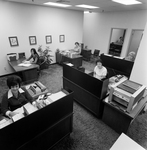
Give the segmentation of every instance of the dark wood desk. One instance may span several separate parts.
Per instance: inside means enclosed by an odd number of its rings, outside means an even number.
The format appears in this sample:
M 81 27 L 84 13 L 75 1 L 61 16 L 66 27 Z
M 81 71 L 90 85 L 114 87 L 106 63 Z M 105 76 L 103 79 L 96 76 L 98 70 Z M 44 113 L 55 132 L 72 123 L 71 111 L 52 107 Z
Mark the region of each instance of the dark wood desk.
M 16 73 L 18 75 L 22 78 L 23 83 L 26 84 L 36 81 L 38 78 L 37 67 L 39 66 L 36 64 L 30 64 L 32 65 L 28 67 L 18 66 L 18 64 L 23 63 L 21 62 L 25 59 L 24 58 L 14 61 L 8 61 L 10 65 Z
M 134 64 L 134 62 L 128 61 L 120 58 L 114 57 L 116 56 L 112 57 L 114 56 L 109 56 L 105 54 L 101 54 L 101 56 L 100 57 L 103 63 L 103 64 L 107 69 L 109 73 L 109 77 L 115 76 L 115 75 L 119 74 L 127 76 L 129 78 L 131 74 L 132 69 Z
M 108 102 L 108 97 L 103 101 L 105 105 L 104 106 L 104 110 L 102 118 L 103 122 L 105 123 L 117 132 L 121 134 L 123 131 L 123 133 L 127 133 L 127 131 L 132 121 L 134 121 L 136 117 L 137 117 L 144 107 L 146 102 L 147 102 L 147 97 L 143 98 L 139 103 L 132 111 L 131 113 L 124 112 L 117 107 L 114 106 Z
M 0 149 L 3 150 L 46 150 L 52 148 L 58 142 L 66 136 L 70 134 L 72 131 L 73 111 L 73 92 L 71 91 L 66 92 L 68 91 L 63 90 L 67 95 L 58 100 L 35 112 L 1 129 L 0 130 Z
M 83 57 L 80 55 L 76 55 L 72 57 L 72 58 L 65 55 L 63 55 L 60 53 L 56 53 L 56 62 L 60 64 L 63 64 L 64 62 L 68 62 L 73 64 L 75 67 L 79 67 L 82 66 L 82 61 Z
M 77 69 L 78 68 L 71 67 L 65 64 L 63 64 L 63 85 L 64 89 L 68 88 L 74 91 L 74 99 L 91 112 L 97 117 L 100 118 L 102 117 L 104 103 L 102 101 L 106 96 L 108 84 L 108 79 L 107 79 L 103 81 L 97 79 L 88 74 L 84 73 L 84 72 Z

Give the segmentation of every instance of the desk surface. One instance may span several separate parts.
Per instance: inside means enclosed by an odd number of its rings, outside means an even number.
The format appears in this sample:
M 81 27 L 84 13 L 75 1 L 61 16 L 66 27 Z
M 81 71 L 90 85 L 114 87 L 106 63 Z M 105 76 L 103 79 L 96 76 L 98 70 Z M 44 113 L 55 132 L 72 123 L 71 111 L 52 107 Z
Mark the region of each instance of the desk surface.
M 105 98 L 104 103 L 107 103 L 105 104 L 109 105 L 119 111 L 123 113 L 123 114 L 128 116 L 132 118 L 132 119 L 136 118 L 145 105 L 147 101 L 147 97 L 141 99 L 140 101 L 134 109 L 129 113 L 121 111 L 118 107 L 113 106 L 112 104 L 108 102 L 108 98 L 109 97 Z
M 80 55 L 75 54 L 75 55 L 72 56 L 74 57 L 70 57 L 66 55 L 62 55 L 64 56 L 71 59 L 82 58 L 82 56 Z
M 20 66 L 17 65 L 23 62 L 22 61 L 25 59 L 23 58 L 21 59 L 19 59 L 15 61 L 8 61 L 10 65 L 14 70 L 14 71 L 19 72 L 19 71 L 23 71 L 36 68 L 39 66 L 36 64 L 32 64 L 28 67 Z
M 137 143 L 130 138 L 126 135 L 123 133 L 122 133 L 114 144 L 111 148 L 110 150 L 146 150 L 142 147 Z

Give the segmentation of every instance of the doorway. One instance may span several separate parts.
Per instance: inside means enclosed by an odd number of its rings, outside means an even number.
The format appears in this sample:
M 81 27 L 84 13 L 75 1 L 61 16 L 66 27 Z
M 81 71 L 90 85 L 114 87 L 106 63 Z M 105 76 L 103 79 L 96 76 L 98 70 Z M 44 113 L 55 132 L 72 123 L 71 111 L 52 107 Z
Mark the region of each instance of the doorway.
M 114 56 L 120 56 L 121 54 L 122 49 L 123 45 L 125 39 L 126 29 L 117 28 L 113 28 L 112 27 L 110 36 L 109 49 L 108 54 L 110 54 Z
M 145 30 L 141 29 L 143 30 L 139 29 L 133 29 L 131 34 L 129 46 L 126 57 L 131 51 L 134 51 L 137 56 L 138 49 L 143 35 L 143 31 Z

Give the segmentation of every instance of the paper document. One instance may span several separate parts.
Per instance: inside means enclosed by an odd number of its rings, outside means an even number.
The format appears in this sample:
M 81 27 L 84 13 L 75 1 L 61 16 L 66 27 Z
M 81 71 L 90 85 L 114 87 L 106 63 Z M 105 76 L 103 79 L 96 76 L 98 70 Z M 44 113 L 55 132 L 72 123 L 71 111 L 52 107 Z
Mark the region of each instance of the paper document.
M 12 123 L 12 120 L 10 119 L 8 120 L 4 119 L 3 119 L 1 124 L 0 122 L 0 129 L 3 128 L 8 125 Z
M 66 65 L 71 66 L 75 66 L 71 63 L 67 63 Z
M 50 95 L 49 98 L 54 101 L 58 100 L 67 95 L 63 92 L 61 91 Z
M 24 117 L 24 114 L 20 113 L 15 115 L 12 117 L 12 119 L 14 122 Z
M 38 110 L 37 108 L 30 103 L 28 103 L 23 106 L 25 111 L 27 115 L 32 113 Z
M 17 65 L 19 66 L 28 67 L 32 65 L 33 64 L 27 63 L 21 63 Z
M 23 107 L 21 107 L 17 109 L 12 112 L 16 112 L 22 114 L 24 113 L 24 111 Z

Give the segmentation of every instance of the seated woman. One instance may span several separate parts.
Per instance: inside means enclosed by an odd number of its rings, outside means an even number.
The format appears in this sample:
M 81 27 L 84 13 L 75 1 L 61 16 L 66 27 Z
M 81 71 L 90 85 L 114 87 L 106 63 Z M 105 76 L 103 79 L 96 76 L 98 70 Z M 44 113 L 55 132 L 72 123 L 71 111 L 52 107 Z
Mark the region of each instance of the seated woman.
M 131 51 L 128 55 L 129 56 L 125 57 L 125 60 L 132 61 L 134 62 L 135 58 L 135 52 Z
M 94 73 L 93 76 L 98 79 L 100 80 L 106 77 L 107 73 L 107 69 L 102 65 L 102 61 L 103 60 L 99 59 L 96 61 L 96 65 L 94 69 Z
M 16 112 L 12 112 L 16 109 L 22 106 L 27 103 L 32 101 L 32 100 L 31 96 L 22 89 L 20 88 L 21 84 L 21 78 L 18 76 L 11 76 L 7 78 L 7 85 L 9 88 L 9 89 L 3 96 L 1 106 L 1 110 L 3 114 L 4 115 L 10 117 L 10 118 L 17 114 Z
M 31 52 L 31 56 L 27 59 L 25 60 L 30 61 L 32 59 L 34 59 L 30 62 L 33 64 L 38 64 L 39 66 L 39 56 L 34 47 L 33 49 L 32 47 Z
M 81 48 L 79 43 L 77 42 L 75 42 L 75 46 L 73 50 L 75 52 L 77 52 L 75 53 L 80 55 L 81 51 Z

